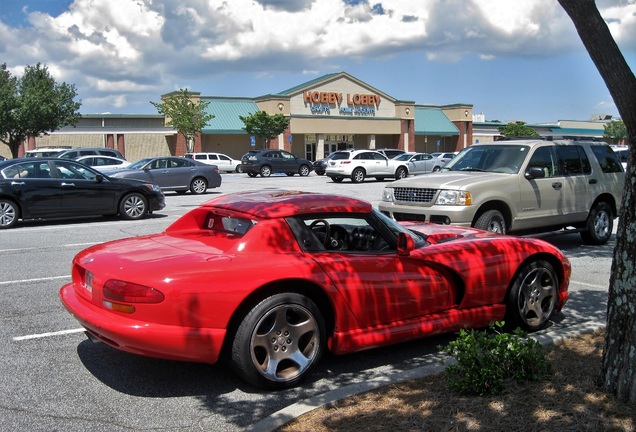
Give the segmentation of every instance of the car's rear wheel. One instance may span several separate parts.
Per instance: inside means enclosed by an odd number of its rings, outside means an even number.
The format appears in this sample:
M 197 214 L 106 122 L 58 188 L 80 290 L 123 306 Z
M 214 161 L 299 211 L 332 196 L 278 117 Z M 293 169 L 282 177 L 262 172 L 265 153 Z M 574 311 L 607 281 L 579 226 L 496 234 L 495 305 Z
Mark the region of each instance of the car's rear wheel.
M 395 177 L 396 180 L 405 178 L 408 176 L 408 172 L 406 168 L 404 167 L 400 167 L 396 170 Z
M 299 169 L 299 175 L 302 176 L 308 176 L 311 170 L 310 169 L 307 165 L 301 165 Z
M 19 216 L 19 210 L 16 204 L 12 201 L 4 199 L 0 199 L 0 229 L 12 228 L 17 223 Z
M 196 194 L 202 194 L 206 192 L 207 188 L 208 187 L 207 182 L 204 178 L 198 177 L 192 180 L 190 185 L 190 189 L 191 193 Z
M 326 343 L 325 323 L 320 311 L 313 301 L 306 297 L 295 293 L 283 293 L 270 296 L 259 303 L 244 317 L 234 336 L 231 353 L 232 365 L 239 375 L 252 385 L 263 388 L 291 388 L 303 380 L 320 359 Z
M 269 177 L 271 174 L 271 167 L 270 167 L 266 165 L 261 167 L 260 172 L 261 177 Z
M 488 210 L 481 215 L 477 220 L 474 225 L 475 228 L 502 234 L 506 234 L 506 225 L 505 220 L 502 214 L 497 210 Z
M 357 168 L 352 172 L 351 177 L 352 182 L 356 183 L 360 183 L 364 181 L 366 175 L 365 172 L 362 168 Z
M 534 331 L 543 328 L 554 312 L 558 298 L 559 282 L 553 267 L 548 261 L 538 260 L 524 265 L 515 278 L 507 299 L 506 324 L 511 328 L 521 327 L 524 331 Z
M 435 172 L 437 172 L 441 170 L 441 167 L 439 166 L 435 166 L 432 171 Z
M 240 164 L 236 166 L 235 171 L 237 173 L 241 173 L 243 172 L 242 167 Z
M 134 192 L 127 195 L 121 200 L 119 207 L 119 214 L 123 219 L 132 220 L 140 219 L 146 216 L 148 212 L 148 204 L 146 198 L 139 193 Z
M 590 212 L 586 223 L 585 230 L 580 233 L 582 239 L 584 243 L 592 245 L 601 245 L 607 243 L 611 236 L 613 228 L 613 216 L 611 208 L 606 202 L 597 202 Z
M 249 172 L 247 173 L 249 177 L 253 177 L 252 178 L 257 176 L 257 174 L 253 172 Z

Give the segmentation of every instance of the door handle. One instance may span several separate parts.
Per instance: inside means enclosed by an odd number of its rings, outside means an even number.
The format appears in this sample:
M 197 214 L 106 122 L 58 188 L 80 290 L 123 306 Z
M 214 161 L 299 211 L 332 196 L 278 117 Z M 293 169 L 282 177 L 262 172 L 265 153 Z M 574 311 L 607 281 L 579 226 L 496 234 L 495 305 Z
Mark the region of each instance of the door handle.
M 560 182 L 553 182 L 552 185 L 553 188 L 559 190 L 557 189 L 561 189 L 562 185 L 562 183 Z
M 73 183 L 67 183 L 63 182 L 62 184 L 61 182 L 61 186 L 75 186 L 75 184 Z
M 597 184 L 598 180 L 594 178 L 590 178 L 592 179 L 589 179 L 589 184 Z
M 25 182 L 21 181 L 23 182 L 12 181 L 11 184 L 12 185 L 25 185 Z

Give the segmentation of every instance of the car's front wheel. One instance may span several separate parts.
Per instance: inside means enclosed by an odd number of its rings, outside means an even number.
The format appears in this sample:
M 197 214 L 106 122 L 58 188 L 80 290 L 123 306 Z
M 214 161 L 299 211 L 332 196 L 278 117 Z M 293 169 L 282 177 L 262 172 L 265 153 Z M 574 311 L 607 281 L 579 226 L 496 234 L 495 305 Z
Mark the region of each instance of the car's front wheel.
M 4 199 L 0 199 L 0 229 L 12 228 L 17 223 L 19 216 L 19 211 L 17 205 L 12 201 Z
M 231 352 L 232 365 L 238 374 L 249 383 L 257 387 L 279 389 L 293 387 L 306 377 L 319 360 L 326 344 L 326 336 L 324 319 L 315 303 L 307 297 L 294 293 L 283 293 L 273 295 L 265 299 L 252 308 L 243 319 L 234 335 Z
M 590 212 L 586 223 L 585 230 L 580 233 L 582 239 L 584 243 L 592 245 L 603 245 L 610 239 L 613 228 L 613 214 L 610 206 L 605 202 L 597 202 Z
M 148 204 L 146 198 L 138 192 L 127 194 L 121 201 L 119 207 L 119 214 L 123 219 L 132 220 L 136 220 L 145 217 L 148 212 Z
M 249 172 L 247 173 L 249 177 L 253 177 L 252 178 L 257 176 L 257 174 L 253 172 Z
M 526 331 L 535 331 L 541 329 L 547 322 L 555 310 L 558 298 L 559 282 L 555 272 L 551 264 L 543 260 L 538 260 L 524 265 L 515 278 L 507 299 L 506 323 L 510 328 L 520 327 Z
M 200 177 L 197 177 L 191 181 L 190 188 L 191 193 L 196 194 L 202 194 L 206 192 L 208 186 L 206 180 Z
M 395 179 L 397 180 L 405 178 L 408 176 L 408 172 L 406 168 L 404 167 L 399 167 L 396 171 L 395 175 Z
M 301 165 L 299 169 L 299 175 L 302 176 L 308 176 L 311 170 L 310 169 L 307 165 Z
M 331 177 L 332 181 L 337 183 L 341 183 L 343 181 L 343 177 L 337 176 L 333 176 L 335 177 Z
M 505 220 L 502 214 L 497 210 L 488 210 L 481 215 L 477 220 L 474 225 L 475 228 L 502 234 L 506 234 L 506 225 Z

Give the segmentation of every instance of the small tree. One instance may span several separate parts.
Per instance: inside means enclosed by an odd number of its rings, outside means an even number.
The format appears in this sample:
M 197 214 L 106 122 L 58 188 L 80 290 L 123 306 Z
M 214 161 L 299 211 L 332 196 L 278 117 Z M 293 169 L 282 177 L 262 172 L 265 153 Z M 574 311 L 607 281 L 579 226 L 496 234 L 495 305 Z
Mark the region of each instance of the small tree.
M 627 137 L 627 132 L 625 124 L 622 120 L 612 120 L 612 121 L 604 125 L 604 137 L 611 143 L 617 143 L 624 142 Z
M 14 158 L 18 156 L 19 146 L 30 136 L 45 135 L 60 128 L 70 125 L 75 125 L 81 116 L 78 111 L 82 102 L 75 102 L 76 93 L 75 86 L 64 83 L 58 84 L 50 74 L 47 67 L 39 63 L 35 66 L 27 66 L 22 77 L 12 77 L 5 64 L 0 65 L 0 141 L 8 145 Z
M 269 115 L 264 111 L 260 111 L 247 117 L 239 116 L 240 119 L 245 125 L 244 129 L 248 134 L 257 136 L 263 140 L 263 148 L 267 148 L 267 143 L 285 131 L 289 125 L 290 120 L 281 114 Z
M 180 89 L 180 91 L 164 98 L 161 103 L 153 102 L 149 102 L 156 108 L 158 112 L 166 117 L 166 125 L 174 127 L 178 133 L 183 134 L 186 140 L 186 152 L 193 152 L 196 133 L 200 132 L 207 122 L 215 117 L 213 114 L 206 112 L 209 102 L 203 101 L 193 102 L 191 93 L 186 89 Z
M 506 125 L 498 127 L 499 132 L 504 136 L 509 138 L 510 137 L 539 138 L 540 136 L 535 130 L 528 126 L 522 121 L 517 121 L 515 122 L 506 124 Z

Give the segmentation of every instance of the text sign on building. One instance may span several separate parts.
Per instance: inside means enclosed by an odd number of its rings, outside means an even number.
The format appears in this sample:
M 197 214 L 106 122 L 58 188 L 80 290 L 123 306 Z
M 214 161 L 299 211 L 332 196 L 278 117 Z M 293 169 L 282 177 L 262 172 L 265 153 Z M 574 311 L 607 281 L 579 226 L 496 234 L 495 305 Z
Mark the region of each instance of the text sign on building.
M 338 92 L 330 92 L 308 91 L 303 93 L 303 98 L 305 105 L 309 104 L 312 114 L 318 114 L 331 115 L 331 109 L 338 109 L 339 115 L 354 116 L 374 116 L 381 100 L 380 95 L 374 94 L 357 93 L 353 94 L 349 93 L 345 94 Z

